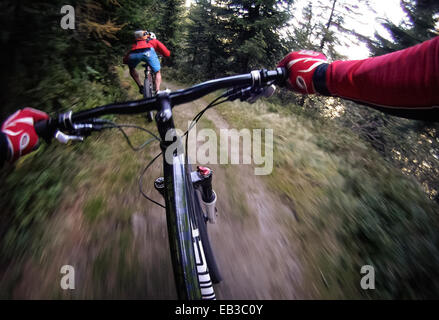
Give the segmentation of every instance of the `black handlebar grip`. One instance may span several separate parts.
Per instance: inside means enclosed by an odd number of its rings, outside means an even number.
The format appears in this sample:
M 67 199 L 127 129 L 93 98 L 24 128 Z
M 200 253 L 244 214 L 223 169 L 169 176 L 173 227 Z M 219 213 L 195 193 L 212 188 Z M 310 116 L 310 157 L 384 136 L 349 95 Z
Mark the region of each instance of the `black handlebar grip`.
M 34 127 L 36 132 L 39 137 L 45 139 L 49 143 L 52 137 L 51 121 L 50 119 L 48 120 L 42 120 L 34 124 Z
M 284 87 L 286 86 L 286 81 L 288 78 L 288 73 L 287 69 L 283 67 L 279 67 L 278 70 L 280 70 L 280 78 L 278 82 L 277 83 L 279 86 Z
M 286 80 L 288 77 L 288 72 L 286 68 L 284 67 L 280 67 L 283 79 L 284 80 Z

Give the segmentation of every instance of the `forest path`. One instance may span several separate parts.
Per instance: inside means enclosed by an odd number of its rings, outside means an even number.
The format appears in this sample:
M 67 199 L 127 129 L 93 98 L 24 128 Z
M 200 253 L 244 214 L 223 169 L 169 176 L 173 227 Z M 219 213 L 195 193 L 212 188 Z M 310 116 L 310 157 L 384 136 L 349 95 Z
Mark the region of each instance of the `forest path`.
M 295 253 L 296 249 L 284 222 L 292 218 L 291 209 L 283 203 L 280 197 L 269 189 L 262 177 L 254 174 L 254 167 L 250 165 L 228 165 L 208 164 L 214 171 L 213 186 L 218 195 L 217 207 L 219 216 L 216 224 L 208 226 L 212 244 L 224 280 L 216 287 L 218 299 L 293 299 L 305 297 L 302 287 L 302 279 L 300 265 Z M 200 99 L 191 103 L 175 108 L 175 117 L 179 123 L 182 117 L 186 123 L 192 119 L 194 115 L 203 109 L 209 102 L 205 99 Z M 211 109 L 202 116 L 209 120 L 197 125 L 198 132 L 201 128 L 212 128 L 217 132 L 221 129 L 230 129 L 230 125 L 215 109 Z M 164 82 L 162 86 L 173 90 L 182 88 L 170 82 Z M 244 128 L 234 128 L 239 131 Z M 221 141 L 218 135 L 217 142 Z

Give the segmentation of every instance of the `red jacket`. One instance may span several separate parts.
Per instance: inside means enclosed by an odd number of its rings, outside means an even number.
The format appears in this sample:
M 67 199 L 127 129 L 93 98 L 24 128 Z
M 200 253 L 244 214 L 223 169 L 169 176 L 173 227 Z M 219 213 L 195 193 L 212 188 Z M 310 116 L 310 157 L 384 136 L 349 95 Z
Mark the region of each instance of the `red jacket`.
M 165 57 L 169 57 L 170 56 L 170 52 L 166 47 L 166 46 L 156 39 L 153 39 L 148 41 L 144 40 L 139 40 L 134 43 L 131 48 L 131 51 L 142 49 L 150 48 L 154 48 L 155 51 L 159 53 L 163 56 Z
M 325 74 L 327 94 L 344 98 L 370 105 L 382 111 L 393 114 L 413 118 L 438 121 L 439 109 L 439 36 L 412 47 L 381 56 L 361 60 L 343 61 L 336 61 L 328 65 Z

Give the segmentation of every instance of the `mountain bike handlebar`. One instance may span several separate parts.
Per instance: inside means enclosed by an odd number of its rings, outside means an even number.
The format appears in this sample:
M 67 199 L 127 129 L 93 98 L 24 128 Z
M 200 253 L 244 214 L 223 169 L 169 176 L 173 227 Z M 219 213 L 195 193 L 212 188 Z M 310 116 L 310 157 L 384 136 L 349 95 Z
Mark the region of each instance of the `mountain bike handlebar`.
M 96 118 L 102 116 L 112 114 L 138 114 L 156 110 L 158 112 L 159 105 L 157 96 L 151 98 L 110 104 L 75 113 L 69 112 L 60 114 L 56 117 L 41 121 L 35 124 L 35 129 L 38 135 L 48 141 L 56 135 L 61 130 L 71 132 L 92 130 L 98 128 L 103 125 Z M 233 96 L 232 100 L 239 98 L 251 98 L 251 94 L 257 92 L 256 89 L 265 87 L 274 84 L 283 84 L 288 76 L 285 68 L 278 68 L 275 70 L 263 70 L 253 71 L 249 73 L 226 77 L 207 81 L 186 89 L 177 90 L 169 93 L 168 97 L 170 102 L 171 107 L 193 101 L 219 89 L 231 88 L 229 96 Z

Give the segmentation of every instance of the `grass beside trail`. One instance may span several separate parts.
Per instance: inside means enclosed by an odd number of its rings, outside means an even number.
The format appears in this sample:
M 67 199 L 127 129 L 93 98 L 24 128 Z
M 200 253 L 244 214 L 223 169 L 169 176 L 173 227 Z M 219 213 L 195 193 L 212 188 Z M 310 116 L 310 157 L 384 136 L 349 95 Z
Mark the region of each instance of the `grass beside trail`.
M 236 129 L 270 128 L 274 130 L 274 172 L 265 178 L 269 187 L 278 192 L 289 205 L 295 220 L 284 222 L 290 230 L 292 240 L 300 244 L 301 252 L 300 261 L 306 271 L 306 287 L 315 297 L 336 299 L 341 298 L 357 299 L 366 298 L 436 298 L 439 294 L 439 258 L 438 205 L 429 199 L 418 183 L 384 161 L 380 155 L 353 133 L 328 120 L 317 119 L 309 116 L 297 107 L 286 108 L 265 102 L 259 102 L 253 105 L 235 102 L 217 107 L 218 112 Z M 364 265 L 372 265 L 375 271 L 376 290 L 361 290 L 360 282 L 364 275 L 359 272 Z
M 157 144 L 147 151 L 135 152 L 130 149 L 122 135 L 116 129 L 94 134 L 83 142 L 63 145 L 54 140 L 50 145 L 43 142 L 38 151 L 22 158 L 15 164 L 15 168 L 6 167 L 1 171 L 0 202 L 0 298 L 131 298 L 141 297 L 145 289 L 143 276 L 138 277 L 138 257 L 133 254 L 131 215 L 141 210 L 143 203 L 139 194 L 137 184 L 139 173 L 144 166 L 158 150 Z M 96 83 L 87 83 L 87 89 L 83 88 L 83 94 L 63 103 L 64 108 L 76 111 L 116 101 L 121 101 L 136 96 L 130 83 L 124 83 L 122 78 L 121 85 L 128 90 L 128 95 L 119 88 L 108 88 Z M 71 293 L 59 291 L 60 266 L 74 262 L 79 264 L 74 266 L 85 284 Z M 136 124 L 153 129 L 153 124 L 147 125 L 143 117 L 111 117 L 115 122 Z M 134 145 L 139 145 L 149 138 L 144 132 L 127 129 Z M 128 193 L 134 200 L 127 198 Z

